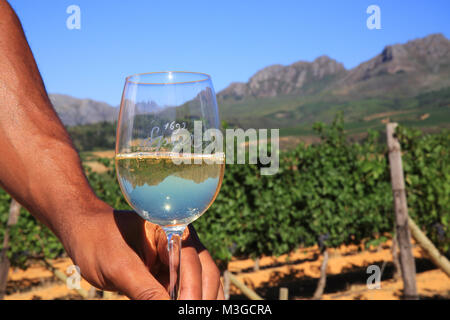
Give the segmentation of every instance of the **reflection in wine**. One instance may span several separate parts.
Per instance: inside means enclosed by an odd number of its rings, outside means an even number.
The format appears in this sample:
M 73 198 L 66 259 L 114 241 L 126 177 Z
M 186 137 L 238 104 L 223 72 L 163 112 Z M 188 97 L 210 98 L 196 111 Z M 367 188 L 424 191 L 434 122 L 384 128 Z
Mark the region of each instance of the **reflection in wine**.
M 217 195 L 223 178 L 225 160 L 223 153 L 210 155 L 194 154 L 183 155 L 183 159 L 190 158 L 189 164 L 183 162 L 179 164 L 173 163 L 174 155 L 170 153 L 158 152 L 156 153 L 140 153 L 118 154 L 116 158 L 117 173 L 122 191 L 129 204 L 145 219 L 162 226 L 189 224 L 195 220 L 207 210 Z

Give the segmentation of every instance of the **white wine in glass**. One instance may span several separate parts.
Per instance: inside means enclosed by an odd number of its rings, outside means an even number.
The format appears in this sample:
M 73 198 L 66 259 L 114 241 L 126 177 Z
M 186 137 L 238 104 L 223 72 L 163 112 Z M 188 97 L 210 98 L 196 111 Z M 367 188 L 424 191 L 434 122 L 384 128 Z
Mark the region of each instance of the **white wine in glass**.
M 150 221 L 161 226 L 178 225 L 186 225 L 197 219 L 201 214 L 205 212 L 215 199 L 219 191 L 224 171 L 224 158 L 220 155 L 209 155 L 209 158 L 216 158 L 214 164 L 208 164 L 204 161 L 205 155 L 191 154 L 191 164 L 173 164 L 173 155 L 161 153 L 132 153 L 130 154 L 120 154 L 116 156 L 116 166 L 121 187 L 127 200 L 141 216 Z M 200 158 L 201 163 L 195 164 L 196 158 Z
M 116 170 L 121 190 L 130 206 L 144 219 L 162 227 L 168 238 L 169 267 L 170 275 L 169 294 L 172 299 L 177 299 L 179 291 L 181 236 L 187 225 L 202 215 L 214 201 L 219 191 L 223 178 L 225 162 L 224 153 L 219 150 L 215 152 L 202 152 L 205 142 L 194 140 L 194 132 L 201 137 L 209 129 L 220 130 L 220 125 L 215 94 L 210 76 L 202 73 L 180 72 L 154 72 L 156 73 L 139 74 L 127 77 L 121 103 L 116 138 Z M 190 134 L 189 138 L 194 142 L 191 148 L 180 153 L 174 151 L 175 144 L 173 137 L 178 131 Z M 198 127 L 200 123 L 200 133 Z

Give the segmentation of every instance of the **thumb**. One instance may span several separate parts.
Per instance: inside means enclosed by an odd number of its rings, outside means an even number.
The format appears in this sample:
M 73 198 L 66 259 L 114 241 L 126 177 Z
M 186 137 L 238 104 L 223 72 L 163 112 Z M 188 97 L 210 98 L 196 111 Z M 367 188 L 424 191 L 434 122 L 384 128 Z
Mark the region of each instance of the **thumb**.
M 154 278 L 145 265 L 136 255 L 133 259 L 126 259 L 128 260 L 115 269 L 113 278 L 111 277 L 117 290 L 134 300 L 168 300 L 169 296 L 164 287 Z
M 114 216 L 117 225 L 121 234 L 127 245 L 126 246 L 122 243 L 116 243 L 114 251 L 114 256 L 105 257 L 105 260 L 110 262 L 107 268 L 108 272 L 106 272 L 107 277 L 115 288 L 132 299 L 140 300 L 159 299 L 169 299 L 169 295 L 165 289 L 155 277 L 151 273 L 149 269 L 156 264 L 157 256 L 157 242 L 155 237 L 158 233 L 156 227 L 148 231 L 151 233 L 146 235 L 144 221 L 135 214 L 122 214 L 125 212 L 115 211 Z

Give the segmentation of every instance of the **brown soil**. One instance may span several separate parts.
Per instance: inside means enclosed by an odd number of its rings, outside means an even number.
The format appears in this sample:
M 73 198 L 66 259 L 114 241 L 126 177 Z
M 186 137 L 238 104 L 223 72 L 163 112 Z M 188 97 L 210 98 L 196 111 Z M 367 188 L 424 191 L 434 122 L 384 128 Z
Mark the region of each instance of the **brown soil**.
M 103 151 L 94 151 L 90 153 L 96 157 L 104 158 L 108 158 L 113 159 L 115 156 L 115 151 L 113 150 L 107 150 Z
M 365 121 L 369 121 L 380 118 L 384 118 L 395 115 L 407 113 L 412 112 L 411 110 L 405 110 L 403 111 L 394 111 L 378 113 L 367 116 L 362 119 Z
M 95 151 L 89 152 L 89 155 L 87 160 L 83 162 L 83 164 L 88 166 L 95 172 L 99 173 L 103 173 L 107 171 L 107 168 L 102 164 L 92 159 L 99 158 L 105 158 L 114 159 L 115 155 L 115 151 L 113 150 L 106 150 L 104 151 Z
M 329 251 L 330 256 L 327 271 L 327 282 L 323 299 L 385 299 L 392 300 L 401 299 L 402 289 L 402 279 L 393 280 L 393 267 L 389 241 L 382 246 L 367 251 L 357 246 L 343 246 L 337 249 Z M 279 289 L 283 287 L 289 288 L 289 299 L 307 299 L 311 298 L 317 284 L 321 259 L 317 246 L 298 250 L 291 254 L 278 257 L 262 257 L 259 262 L 259 271 L 253 271 L 254 260 L 233 260 L 228 267 L 237 277 L 264 298 L 273 299 L 278 299 Z M 56 279 L 50 272 L 40 265 L 34 265 L 25 271 L 10 269 L 7 300 L 54 299 L 82 299 L 74 290 L 68 289 L 64 283 Z M 414 247 L 417 269 L 417 282 L 418 292 L 421 299 L 450 299 L 450 278 L 428 261 L 419 247 Z M 382 277 L 381 288 L 369 290 L 365 284 L 369 275 L 366 271 L 368 266 L 374 264 L 381 268 L 384 262 L 385 266 Z M 70 259 L 61 259 L 52 261 L 55 267 L 65 272 L 68 266 L 72 263 Z M 231 299 L 247 299 L 232 284 L 231 293 Z M 127 299 L 124 296 L 112 293 L 108 299 Z M 81 285 L 85 290 L 89 290 L 90 286 L 84 279 Z M 96 299 L 101 298 L 101 293 L 97 292 Z
M 327 282 L 323 299 L 385 299 L 392 300 L 401 299 L 403 285 L 401 279 L 393 279 L 393 269 L 390 241 L 387 241 L 383 246 L 369 250 L 364 250 L 360 247 L 354 246 L 343 246 L 334 250 L 329 250 L 330 256 L 327 268 Z M 262 258 L 259 263 L 260 271 L 253 271 L 254 261 L 250 260 L 231 261 L 230 266 L 230 272 L 237 273 L 237 278 L 253 289 L 261 296 L 271 299 L 277 299 L 279 295 L 279 288 L 284 287 L 289 288 L 289 299 L 308 299 L 312 297 L 318 281 L 322 257 L 318 257 L 319 251 L 317 247 L 298 250 L 289 256 L 285 255 L 277 258 L 270 257 Z M 419 297 L 423 299 L 450 299 L 450 278 L 443 272 L 435 267 L 425 256 L 421 249 L 415 245 L 413 252 L 416 259 L 417 271 L 416 279 Z M 370 265 L 376 265 L 382 268 L 385 263 L 380 289 L 368 289 L 366 283 L 369 276 L 366 269 Z M 235 298 L 244 298 L 236 288 L 232 288 L 231 295 Z
M 305 136 L 289 136 L 279 137 L 279 146 L 280 150 L 288 150 L 293 149 L 299 145 L 300 143 L 304 143 L 305 145 L 309 145 L 315 143 L 320 142 L 320 138 L 316 136 L 307 136 L 303 135 Z M 266 143 L 270 144 L 271 142 L 269 141 L 260 139 L 256 143 Z M 250 143 L 247 141 L 242 144 L 247 147 Z M 255 144 L 255 142 L 252 142 L 252 144 Z

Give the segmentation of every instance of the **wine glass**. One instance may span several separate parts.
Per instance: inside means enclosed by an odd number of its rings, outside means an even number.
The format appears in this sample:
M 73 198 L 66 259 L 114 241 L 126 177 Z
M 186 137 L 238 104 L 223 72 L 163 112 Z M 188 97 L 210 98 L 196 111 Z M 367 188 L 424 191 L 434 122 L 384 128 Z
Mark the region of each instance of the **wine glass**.
M 117 129 L 115 162 L 117 174 L 121 190 L 130 206 L 144 219 L 162 227 L 166 234 L 168 242 L 169 266 L 170 281 L 169 292 L 171 299 L 177 299 L 179 291 L 181 248 L 181 236 L 187 225 L 202 215 L 214 201 L 219 191 L 223 179 L 225 160 L 223 151 L 217 103 L 210 75 L 199 73 L 170 71 L 138 74 L 127 77 L 122 97 Z

